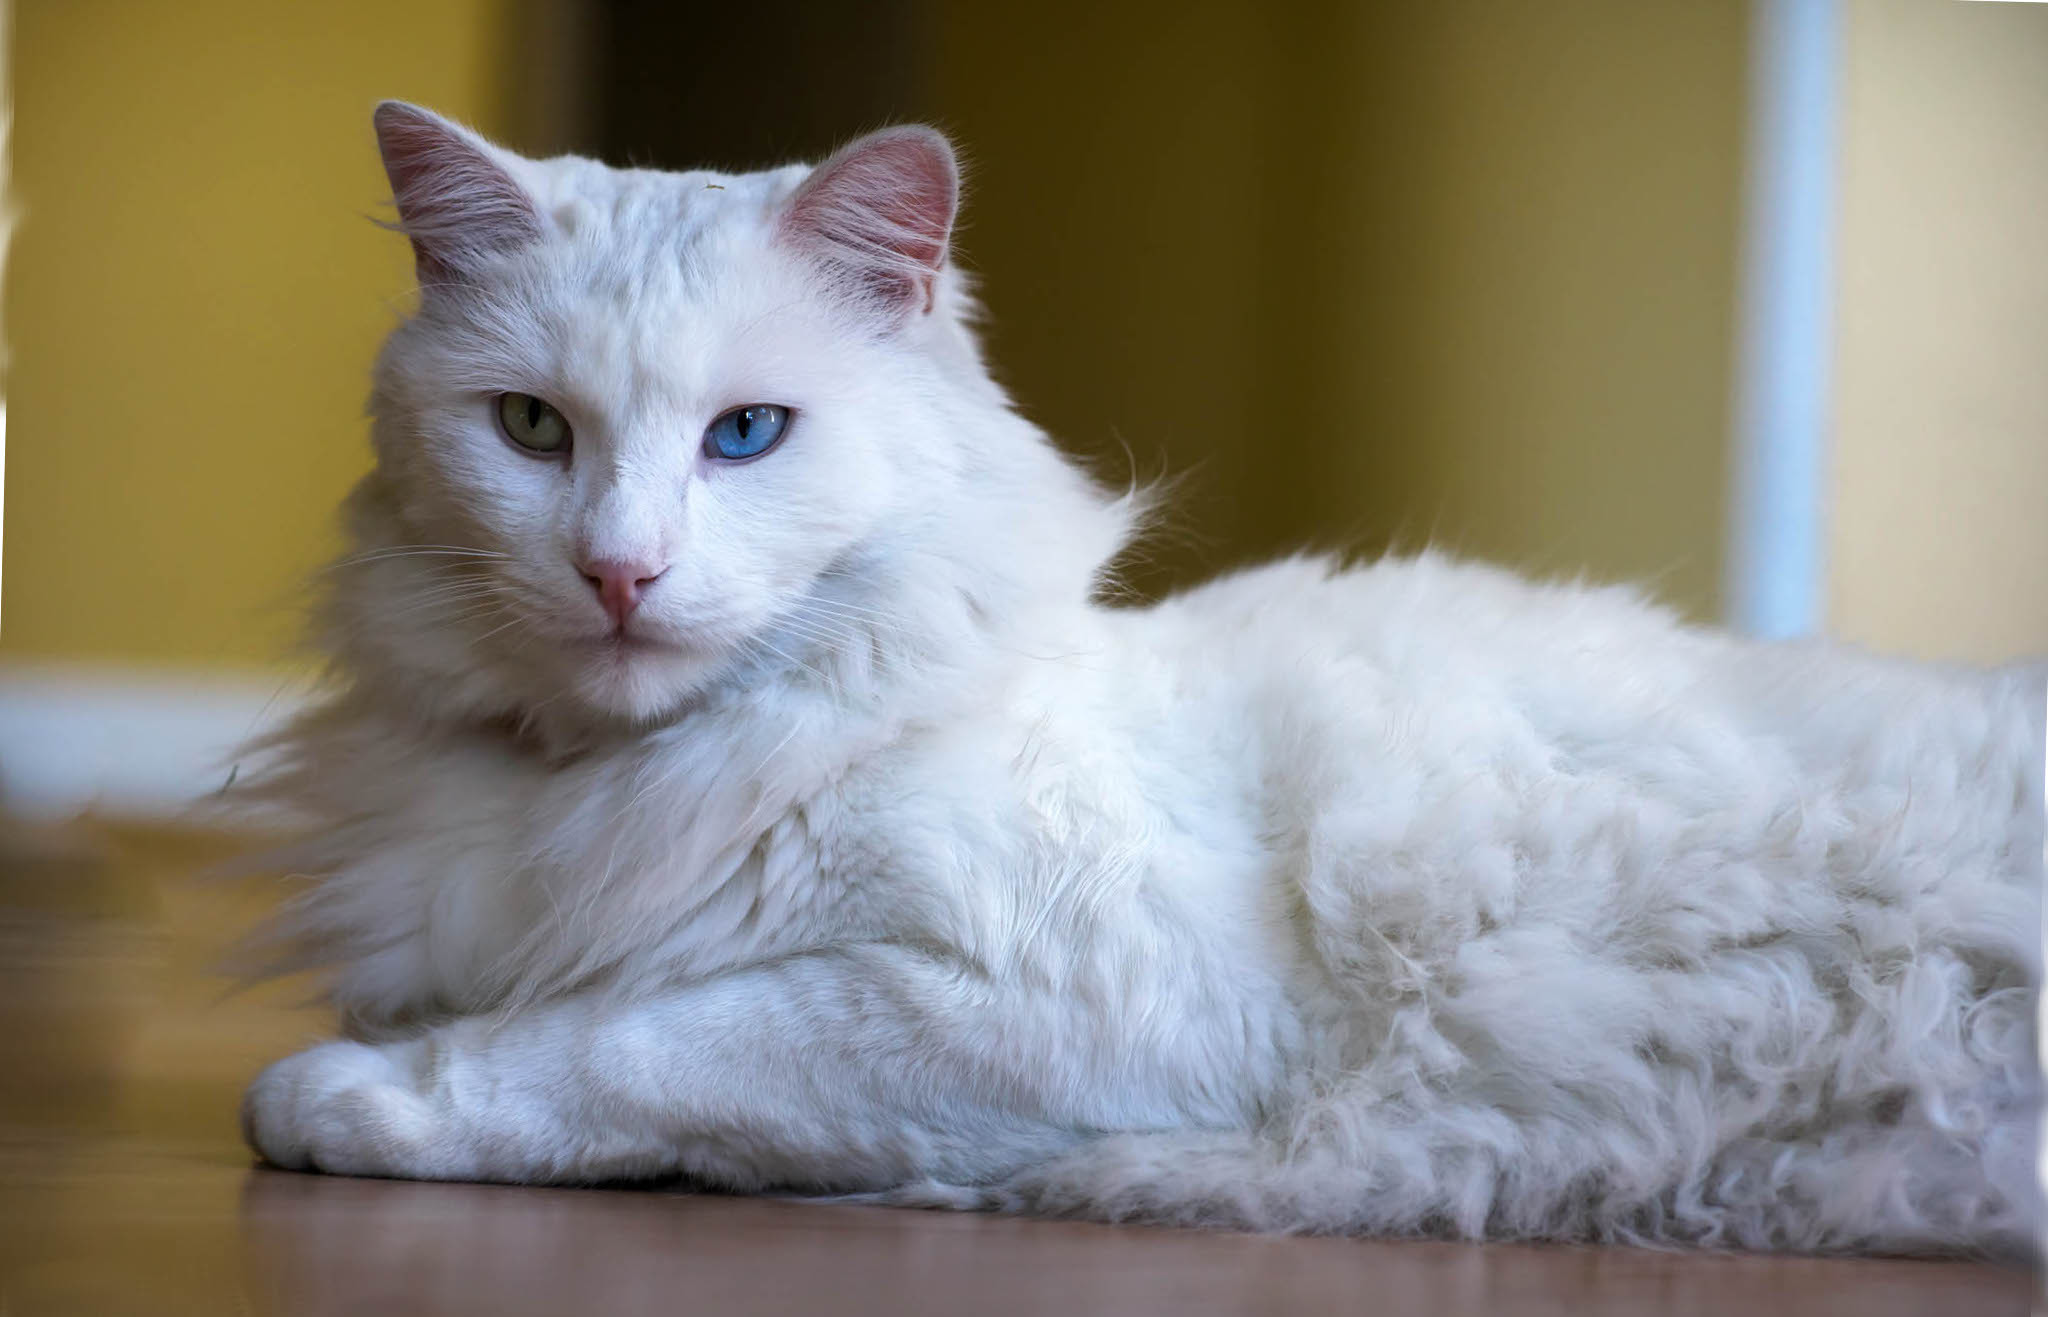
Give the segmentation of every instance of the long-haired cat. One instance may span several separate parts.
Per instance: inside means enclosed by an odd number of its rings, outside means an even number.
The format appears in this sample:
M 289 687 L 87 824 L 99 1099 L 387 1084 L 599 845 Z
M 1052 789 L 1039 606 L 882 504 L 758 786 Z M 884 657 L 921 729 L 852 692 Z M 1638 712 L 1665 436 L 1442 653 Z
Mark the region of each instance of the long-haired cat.
M 279 968 L 325 967 L 347 1036 L 270 1066 L 246 1097 L 247 1138 L 273 1164 L 379 1176 L 568 1183 L 664 1178 L 911 1203 L 1270 1229 L 1693 1242 L 1762 1248 L 1929 1250 L 2016 1247 L 2032 1221 L 2044 670 L 1932 670 L 1819 645 L 1763 646 L 1683 625 L 1627 590 L 1545 586 L 1431 555 L 1356 568 L 1304 558 L 1234 575 L 1149 608 L 1104 607 L 1095 596 L 1142 508 L 1098 488 L 1013 409 L 979 360 L 968 293 L 948 254 L 959 186 L 952 149 L 928 128 L 879 131 L 820 164 L 745 175 L 614 170 L 584 159 L 525 160 L 421 109 L 389 102 L 374 121 L 422 292 L 375 367 L 374 468 L 346 504 L 351 550 L 328 575 L 321 634 L 339 681 L 281 740 L 265 787 L 309 824 L 282 864 L 314 880 L 271 930 Z

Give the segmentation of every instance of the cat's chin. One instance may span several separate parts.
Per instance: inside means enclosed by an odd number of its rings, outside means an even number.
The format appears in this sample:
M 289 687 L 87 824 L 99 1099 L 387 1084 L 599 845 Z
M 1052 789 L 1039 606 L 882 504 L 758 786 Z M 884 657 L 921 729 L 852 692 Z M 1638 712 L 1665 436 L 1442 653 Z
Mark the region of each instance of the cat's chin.
M 640 635 L 607 635 L 579 644 L 573 684 L 578 701 L 592 712 L 613 719 L 634 722 L 657 720 L 673 712 L 714 675 L 718 665 L 711 656 L 684 645 Z
M 584 641 L 580 646 L 594 662 L 616 666 L 662 656 L 673 658 L 687 655 L 690 651 L 687 646 L 635 633 L 611 633 Z

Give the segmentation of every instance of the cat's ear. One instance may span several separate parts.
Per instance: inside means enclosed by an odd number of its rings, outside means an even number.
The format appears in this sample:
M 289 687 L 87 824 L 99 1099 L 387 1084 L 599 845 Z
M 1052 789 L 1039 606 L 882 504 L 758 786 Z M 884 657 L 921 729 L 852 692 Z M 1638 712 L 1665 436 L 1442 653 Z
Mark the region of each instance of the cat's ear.
M 782 238 L 820 261 L 859 300 L 897 317 L 931 310 L 937 277 L 944 265 L 959 198 L 959 172 L 953 148 L 944 136 L 928 126 L 889 127 L 856 140 L 816 167 L 791 198 L 780 220 Z
M 501 153 L 473 133 L 422 108 L 398 100 L 378 104 L 373 116 L 379 147 L 399 216 L 398 228 L 411 238 L 421 285 L 462 280 L 486 257 L 538 240 L 544 231 L 536 203 L 509 173 Z

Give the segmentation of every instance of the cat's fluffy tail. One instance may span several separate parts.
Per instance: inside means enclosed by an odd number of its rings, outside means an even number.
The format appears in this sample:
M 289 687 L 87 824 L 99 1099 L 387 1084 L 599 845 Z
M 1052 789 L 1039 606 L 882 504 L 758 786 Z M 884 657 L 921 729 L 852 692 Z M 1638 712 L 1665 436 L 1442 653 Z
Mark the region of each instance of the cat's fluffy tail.
M 2033 1254 L 2034 1190 L 2018 1183 L 1964 1189 L 1954 1173 L 1981 1177 L 1984 1165 L 2031 1166 L 2025 1130 L 1996 1130 L 1979 1158 L 1952 1146 L 1930 1160 L 1932 1132 L 1887 1131 L 1855 1148 L 1750 1147 L 1676 1193 L 1625 1203 L 1585 1186 L 1561 1186 L 1548 1210 L 1503 1214 L 1503 1199 L 1519 1196 L 1482 1156 L 1421 1159 L 1430 1169 L 1395 1156 L 1365 1168 L 1323 1149 L 1294 1147 L 1258 1133 L 1197 1131 L 1114 1135 L 1090 1142 L 990 1185 L 968 1186 L 922 1181 L 861 1198 L 899 1206 L 1272 1232 L 1480 1238 L 1541 1238 L 1616 1243 L 1776 1249 L 1797 1252 L 1856 1252 L 2023 1257 Z M 1913 1192 L 1906 1183 L 1922 1177 L 1900 1171 L 1911 1162 L 1943 1170 Z

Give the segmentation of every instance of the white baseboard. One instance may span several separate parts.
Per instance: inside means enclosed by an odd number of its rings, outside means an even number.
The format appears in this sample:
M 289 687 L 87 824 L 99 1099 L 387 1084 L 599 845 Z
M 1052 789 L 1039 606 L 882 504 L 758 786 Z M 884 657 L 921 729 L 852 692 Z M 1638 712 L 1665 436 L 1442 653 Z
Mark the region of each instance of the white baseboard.
M 292 674 L 180 672 L 148 669 L 0 664 L 0 803 L 17 814 L 40 819 L 63 818 L 86 811 L 146 819 L 173 818 L 226 782 L 238 746 L 296 714 L 306 700 L 311 683 Z

